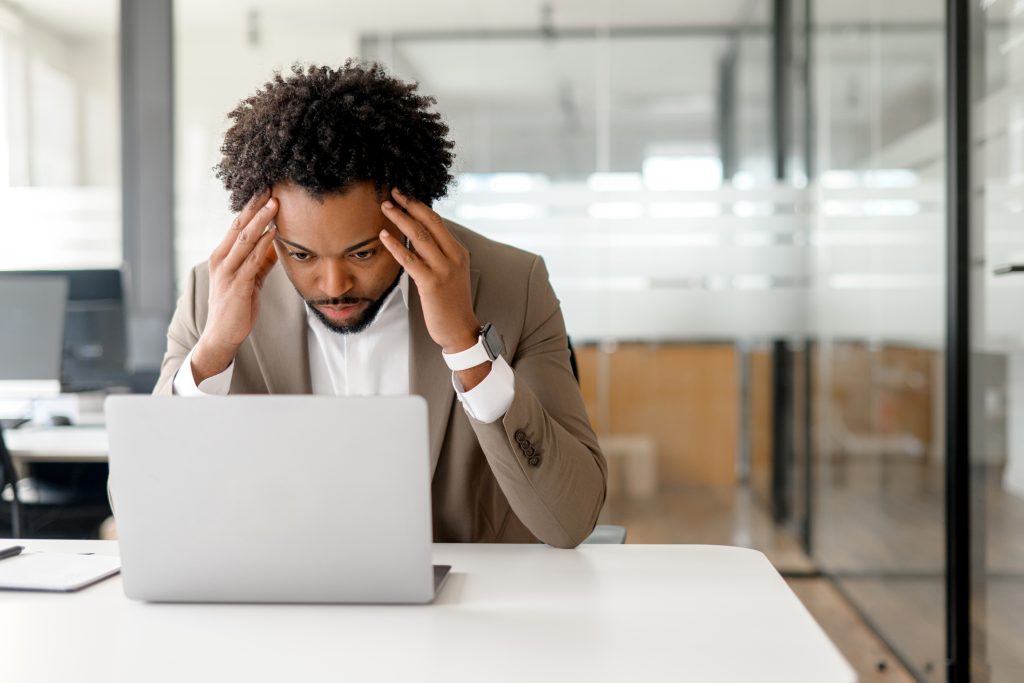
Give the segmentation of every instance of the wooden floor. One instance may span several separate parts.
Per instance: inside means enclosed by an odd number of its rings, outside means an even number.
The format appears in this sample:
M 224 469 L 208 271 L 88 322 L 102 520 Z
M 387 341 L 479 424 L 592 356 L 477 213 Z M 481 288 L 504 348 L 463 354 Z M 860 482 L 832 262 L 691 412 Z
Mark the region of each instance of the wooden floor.
M 922 681 L 945 681 L 944 495 L 942 466 L 890 458 L 870 458 L 834 463 L 822 469 L 817 488 L 823 492 L 819 504 L 816 560 L 832 575 L 839 577 L 839 587 L 872 621 L 874 626 L 897 648 Z M 974 566 L 975 578 L 984 578 L 972 606 L 975 628 L 972 636 L 980 646 L 989 683 L 1018 683 L 1024 679 L 1024 558 L 1024 501 L 1003 490 L 1001 467 L 972 467 L 972 527 L 985 533 L 974 533 L 974 544 L 986 543 L 974 549 L 976 559 L 984 557 L 984 566 Z
M 807 572 L 816 569 L 792 534 L 775 526 L 764 510 L 763 504 L 742 487 L 681 487 L 668 491 L 664 491 L 648 501 L 611 500 L 604 511 L 607 523 L 624 525 L 627 529 L 627 543 L 676 543 L 732 545 L 755 548 L 763 552 L 781 572 Z
M 944 581 L 941 576 L 930 578 L 893 577 L 879 578 L 845 578 L 838 581 L 838 586 L 872 621 L 878 632 L 897 648 L 914 673 L 928 683 L 940 683 L 946 680 L 945 664 Z
M 885 644 L 864 622 L 850 604 L 829 580 L 824 578 L 809 579 L 788 579 L 787 583 L 808 609 L 857 672 L 859 683 L 914 683 L 914 679 Z

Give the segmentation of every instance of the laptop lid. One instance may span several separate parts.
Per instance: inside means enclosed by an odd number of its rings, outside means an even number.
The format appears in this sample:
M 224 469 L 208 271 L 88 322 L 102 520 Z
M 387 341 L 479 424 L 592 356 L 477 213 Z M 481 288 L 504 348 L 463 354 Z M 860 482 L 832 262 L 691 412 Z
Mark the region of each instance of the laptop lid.
M 129 598 L 154 601 L 239 602 L 429 602 L 434 595 L 427 404 L 420 396 L 378 397 L 252 396 L 193 398 L 138 396 L 108 397 L 105 409 L 110 443 L 110 485 L 118 526 L 124 589 Z

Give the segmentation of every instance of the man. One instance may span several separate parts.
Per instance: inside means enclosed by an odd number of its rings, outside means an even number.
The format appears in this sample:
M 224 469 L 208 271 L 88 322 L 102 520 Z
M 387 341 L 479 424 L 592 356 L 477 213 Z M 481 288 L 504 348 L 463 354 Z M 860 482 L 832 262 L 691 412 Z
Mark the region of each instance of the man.
M 436 542 L 544 542 L 557 547 L 575 547 L 592 531 L 606 494 L 606 467 L 570 368 L 566 333 L 560 308 L 540 257 L 492 241 L 438 216 L 429 205 L 447 191 L 453 157 L 447 127 L 417 87 L 389 77 L 380 67 L 348 62 L 340 69 L 314 66 L 276 77 L 233 110 L 218 169 L 238 216 L 208 261 L 193 269 L 168 330 L 168 347 L 155 393 L 180 395 L 272 393 L 343 395 L 421 394 L 428 401 L 434 536 Z

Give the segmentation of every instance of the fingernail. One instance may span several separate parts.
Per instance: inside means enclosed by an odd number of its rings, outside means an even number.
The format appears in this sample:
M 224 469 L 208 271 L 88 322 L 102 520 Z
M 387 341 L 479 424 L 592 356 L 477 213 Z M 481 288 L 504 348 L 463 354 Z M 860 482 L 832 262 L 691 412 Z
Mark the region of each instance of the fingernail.
M 403 193 L 397 188 L 393 188 L 393 192 L 397 195 L 399 196 L 403 196 Z
M 265 208 L 272 208 L 275 199 L 271 198 L 265 203 Z
M 385 239 L 391 236 L 388 234 L 387 230 L 382 230 L 379 234 L 380 239 Z
M 383 204 L 384 208 L 389 209 L 393 209 L 394 207 L 393 203 L 389 201 L 385 201 Z

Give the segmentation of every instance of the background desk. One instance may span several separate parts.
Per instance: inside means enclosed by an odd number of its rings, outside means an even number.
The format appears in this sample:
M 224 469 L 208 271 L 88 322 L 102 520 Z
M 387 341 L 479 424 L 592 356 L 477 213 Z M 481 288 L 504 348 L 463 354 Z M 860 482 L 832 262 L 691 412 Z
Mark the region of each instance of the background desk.
M 615 682 L 652 681 L 843 683 L 855 681 L 855 674 L 764 556 L 753 550 L 712 546 L 587 546 L 571 552 L 542 546 L 436 544 L 433 561 L 454 566 L 437 602 L 428 606 L 296 606 L 144 604 L 125 599 L 118 577 L 73 594 L 3 593 L 0 641 L 4 643 L 3 679 L 19 683 L 49 682 L 314 681 L 513 681 L 520 683 L 547 681 Z M 64 552 L 118 552 L 115 541 L 24 541 L 28 548 Z
M 70 426 L 66 427 L 26 428 L 4 430 L 4 438 L 14 460 L 22 462 L 107 462 L 109 443 L 106 429 L 101 426 Z

